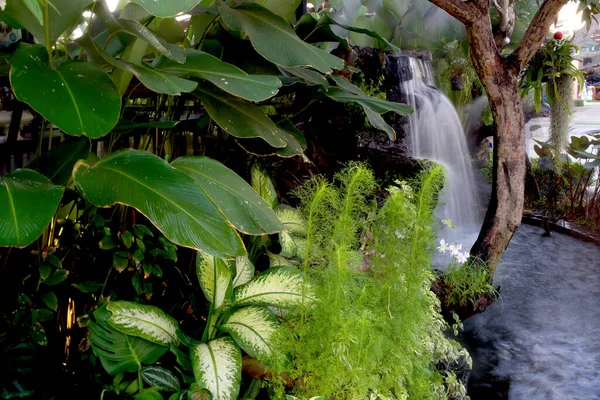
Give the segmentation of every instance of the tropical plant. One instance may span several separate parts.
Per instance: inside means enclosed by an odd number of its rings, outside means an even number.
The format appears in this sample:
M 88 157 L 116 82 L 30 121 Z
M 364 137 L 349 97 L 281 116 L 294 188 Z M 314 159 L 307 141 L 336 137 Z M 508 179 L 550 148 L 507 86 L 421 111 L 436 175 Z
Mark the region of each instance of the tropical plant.
M 448 393 L 440 388 L 444 379 L 436 370 L 438 351 L 449 343 L 441 333 L 445 326 L 437 310 L 439 304 L 428 288 L 433 278 L 429 266 L 433 237 L 432 212 L 442 180 L 441 168 L 435 167 L 423 174 L 415 191 L 407 183 L 399 182 L 388 190 L 388 196 L 379 211 L 373 195 L 376 185 L 371 171 L 360 164 L 352 164 L 336 176 L 334 185 L 319 177 L 301 187 L 295 192 L 301 201 L 299 209 L 280 206 L 278 213 L 287 230 L 280 233 L 281 254 L 271 256 L 272 265 L 287 264 L 300 265 L 305 277 L 313 283 L 314 303 L 300 305 L 297 317 L 288 319 L 278 341 L 283 352 L 290 354 L 290 361 L 277 370 L 294 380 L 293 394 L 302 398 L 319 395 L 325 398 L 446 398 Z

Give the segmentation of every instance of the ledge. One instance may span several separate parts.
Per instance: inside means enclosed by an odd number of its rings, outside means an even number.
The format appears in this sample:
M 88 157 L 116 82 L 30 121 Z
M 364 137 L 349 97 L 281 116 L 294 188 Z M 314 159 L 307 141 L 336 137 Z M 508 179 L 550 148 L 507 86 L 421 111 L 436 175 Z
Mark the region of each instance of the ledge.
M 600 247 L 600 234 L 592 234 L 583 230 L 576 225 L 567 221 L 555 218 L 547 217 L 533 213 L 524 213 L 522 219 L 522 223 L 525 223 L 529 225 L 539 226 L 545 229 L 547 233 L 552 231 L 568 235 L 577 239 L 587 242 L 593 243 Z

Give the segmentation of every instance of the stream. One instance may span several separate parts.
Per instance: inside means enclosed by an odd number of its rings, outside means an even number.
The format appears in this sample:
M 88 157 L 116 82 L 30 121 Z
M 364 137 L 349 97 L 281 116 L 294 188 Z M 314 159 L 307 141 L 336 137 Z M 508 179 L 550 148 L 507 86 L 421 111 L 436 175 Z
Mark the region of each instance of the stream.
M 473 359 L 473 370 L 469 384 L 469 394 L 473 400 L 507 399 L 514 400 L 600 400 L 600 247 L 554 232 L 551 237 L 542 237 L 542 228 L 523 224 L 512 240 L 497 269 L 494 286 L 501 285 L 501 299 L 482 313 L 465 321 L 460 340 L 470 352 Z

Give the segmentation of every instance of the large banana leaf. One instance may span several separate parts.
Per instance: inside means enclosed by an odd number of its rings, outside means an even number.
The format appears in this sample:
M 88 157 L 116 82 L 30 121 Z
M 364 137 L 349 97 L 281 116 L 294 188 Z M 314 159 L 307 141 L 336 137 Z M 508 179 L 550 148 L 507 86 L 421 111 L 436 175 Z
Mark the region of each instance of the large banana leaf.
M 303 304 L 307 304 L 313 300 L 312 288 L 305 281 L 298 269 L 290 267 L 277 267 L 271 268 L 257 276 L 248 283 L 235 289 L 234 294 L 233 306 L 258 305 L 270 305 L 284 308 Z
M 207 80 L 226 92 L 250 101 L 263 101 L 275 95 L 281 86 L 281 82 L 275 76 L 269 75 L 250 75 L 233 65 L 222 61 L 208 53 L 195 50 L 187 50 L 187 58 L 185 64 L 179 64 L 164 58 L 159 59 L 155 67 L 161 70 L 182 74 L 192 75 Z
M 10 81 L 16 97 L 29 105 L 62 130 L 71 135 L 83 135 L 93 138 L 98 138 L 111 131 L 118 121 L 121 107 L 121 97 L 115 85 L 108 75 L 101 68 L 90 62 L 82 61 L 65 61 L 54 70 L 50 64 L 48 54 L 44 46 L 21 43 L 9 61 L 11 65 Z
M 81 162 L 76 165 L 74 171 L 74 180 L 77 187 L 90 202 L 101 207 L 107 207 L 117 203 L 125 204 L 134 207 L 148 217 L 167 238 L 179 245 L 204 251 L 218 257 L 228 257 L 244 255 L 245 251 L 241 238 L 218 209 L 191 178 L 173 168 L 161 158 L 146 152 L 131 150 L 125 150 L 108 155 L 93 166 Z
M 266 308 L 252 306 L 241 308 L 232 313 L 224 324 L 220 328 L 230 334 L 238 345 L 250 356 L 263 361 L 271 357 L 273 353 L 272 343 L 271 342 L 273 333 L 277 330 L 278 326 L 276 319 Z
M 26 169 L 19 169 L 0 179 L 0 246 L 10 246 L 23 247 L 29 245 L 39 237 L 50 222 L 57 208 L 63 193 L 63 188 L 55 185 L 42 175 L 32 170 Z
M 249 0 L 256 3 L 261 5 L 282 18 L 287 21 L 292 21 L 295 17 L 295 13 L 301 2 L 301 0 Z
M 232 276 L 232 272 L 229 268 L 224 260 L 199 252 L 197 252 L 196 265 L 196 272 L 202 290 L 205 296 L 215 309 L 219 309 L 223 306 L 225 299 L 231 291 Z
M 255 271 L 255 267 L 247 256 L 236 257 L 235 264 L 235 276 L 232 283 L 232 287 L 235 288 L 244 284 L 248 283 L 254 276 Z
M 86 138 L 79 138 L 76 140 L 70 141 L 66 141 L 53 148 L 49 151 L 34 159 L 31 163 L 27 165 L 27 168 L 35 170 L 45 175 L 53 182 L 58 185 L 66 186 L 72 175 L 73 168 L 77 161 L 81 159 L 87 159 L 90 153 L 90 141 Z
M 135 372 L 141 369 L 142 364 L 154 364 L 168 349 L 168 347 L 157 345 L 141 338 L 130 336 L 120 332 L 107 324 L 106 319 L 108 316 L 106 310 L 102 308 L 94 313 L 98 323 L 92 322 L 90 326 L 89 338 L 94 354 L 99 357 L 104 368 L 109 374 L 114 375 L 124 372 Z
M 131 1 L 140 5 L 153 15 L 159 17 L 173 17 L 180 13 L 188 11 L 202 1 L 200 0 L 161 0 L 163 1 L 155 0 L 133 0 Z
M 237 97 L 232 96 L 216 88 L 209 84 L 198 87 L 195 93 L 201 100 L 206 110 L 210 116 L 221 128 L 233 136 L 240 138 L 261 138 L 274 147 L 284 148 L 288 143 L 282 138 L 284 134 L 258 106 L 248 103 Z
M 81 16 L 82 12 L 93 0 L 53 0 L 43 3 L 42 12 L 43 16 L 47 16 L 47 23 L 42 23 L 30 10 L 26 5 L 27 0 L 10 0 L 4 2 L 6 5 L 3 11 L 0 7 L 0 19 L 12 27 L 17 28 L 23 27 L 33 34 L 40 43 L 53 43 L 70 27 L 74 25 Z
M 199 387 L 208 389 L 213 396 L 213 400 L 235 400 L 238 398 L 241 381 L 241 351 L 231 338 L 226 337 L 210 341 L 206 344 L 202 343 L 196 345 L 191 348 L 191 357 L 195 378 Z
M 177 334 L 179 330 L 179 325 L 176 320 L 157 307 L 125 301 L 113 301 L 106 304 L 106 309 L 111 312 L 111 316 L 106 320 L 109 325 L 120 332 L 132 336 L 139 337 L 146 340 L 160 345 L 167 346 L 171 344 L 177 345 L 179 341 Z
M 271 208 L 254 190 L 249 184 L 234 172 L 215 160 L 207 157 L 183 157 L 173 161 L 172 166 L 191 177 L 213 201 L 238 230 L 247 234 L 257 235 L 270 234 L 283 230 L 284 228 Z
M 332 72 L 333 69 L 342 69 L 344 65 L 343 60 L 300 40 L 291 27 L 284 19 L 258 4 L 250 3 L 238 3 L 229 7 L 220 2 L 219 9 L 224 22 L 232 29 L 245 32 L 258 53 L 273 63 L 286 67 L 303 66 L 311 66 L 324 73 Z

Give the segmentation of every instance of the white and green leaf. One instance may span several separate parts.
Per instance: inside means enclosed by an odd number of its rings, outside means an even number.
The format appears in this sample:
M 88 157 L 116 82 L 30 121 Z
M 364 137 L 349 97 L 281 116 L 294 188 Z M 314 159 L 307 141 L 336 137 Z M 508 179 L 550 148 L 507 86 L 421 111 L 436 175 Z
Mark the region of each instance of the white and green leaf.
M 239 394 L 241 382 L 241 369 L 242 365 L 240 348 L 236 345 L 232 339 L 228 337 L 212 340 L 206 344 L 202 343 L 196 345 L 191 348 L 191 357 L 195 378 L 199 387 L 208 389 L 213 396 L 213 400 L 236 400 Z
M 181 385 L 179 380 L 174 373 L 167 369 L 163 367 L 157 366 L 148 366 L 141 371 L 142 378 L 147 384 L 151 386 L 158 387 L 164 390 L 174 392 L 179 392 L 181 389 Z
M 309 284 L 305 283 L 302 275 L 298 269 L 291 267 L 275 267 L 268 270 L 255 277 L 252 281 L 235 289 L 233 304 L 234 306 L 257 305 L 271 305 L 281 307 L 291 307 L 312 302 L 313 298 L 312 288 Z
M 278 204 L 278 199 L 276 191 L 270 177 L 264 168 L 260 164 L 256 163 L 251 166 L 251 184 L 255 191 L 274 209 Z
M 179 326 L 176 320 L 157 307 L 124 301 L 114 301 L 107 304 L 107 308 L 112 314 L 107 320 L 108 324 L 115 329 L 125 334 L 145 339 L 153 343 L 167 346 L 171 344 L 177 345 L 179 341 L 177 334 L 179 330 Z
M 226 298 L 231 289 L 232 279 L 232 272 L 228 267 L 226 261 L 201 252 L 197 252 L 196 267 L 197 276 L 202 290 L 205 296 L 215 309 L 220 309 L 223 305 Z
M 233 288 L 240 286 L 249 282 L 254 276 L 255 271 L 255 267 L 247 256 L 240 256 L 235 258 L 235 268 L 236 272 L 233 281 Z
M 260 360 L 265 360 L 271 357 L 273 353 L 272 340 L 272 336 L 278 327 L 277 321 L 271 313 L 266 309 L 262 307 L 251 306 L 240 308 L 234 312 L 220 328 L 230 334 L 238 345 L 249 355 L 254 358 Z
M 288 231 L 292 233 L 305 236 L 307 233 L 307 224 L 306 220 L 302 214 L 298 209 L 291 207 L 287 205 L 282 204 L 277 207 L 275 211 L 278 218 L 282 222 L 286 229 Z

